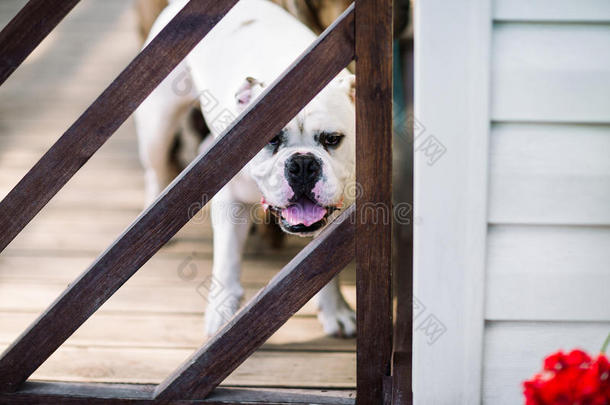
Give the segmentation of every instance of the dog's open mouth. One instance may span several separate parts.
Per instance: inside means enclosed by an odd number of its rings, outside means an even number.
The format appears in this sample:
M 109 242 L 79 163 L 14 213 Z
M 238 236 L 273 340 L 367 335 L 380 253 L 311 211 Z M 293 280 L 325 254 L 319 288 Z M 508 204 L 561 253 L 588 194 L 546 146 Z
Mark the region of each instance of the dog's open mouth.
M 279 219 L 280 225 L 284 230 L 290 233 L 301 234 L 307 234 L 312 233 L 320 229 L 326 225 L 328 218 L 335 210 L 340 208 L 337 206 L 321 206 L 307 197 L 303 197 L 287 206 L 282 208 L 269 205 L 263 199 L 262 203 L 264 208 L 269 210 Z

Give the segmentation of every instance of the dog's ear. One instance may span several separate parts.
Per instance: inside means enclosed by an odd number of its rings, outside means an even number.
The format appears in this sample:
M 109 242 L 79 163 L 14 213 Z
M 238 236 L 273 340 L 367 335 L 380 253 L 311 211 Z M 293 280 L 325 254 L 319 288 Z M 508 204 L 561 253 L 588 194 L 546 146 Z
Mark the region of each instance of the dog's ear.
M 263 83 L 252 77 L 247 77 L 239 88 L 235 95 L 236 102 L 238 106 L 238 108 L 242 110 L 246 108 L 250 103 L 254 99 L 261 93 L 264 87 Z
M 354 74 L 350 74 L 344 76 L 339 79 L 339 85 L 347 94 L 352 102 L 353 103 L 355 103 L 355 95 L 356 81 L 355 76 Z

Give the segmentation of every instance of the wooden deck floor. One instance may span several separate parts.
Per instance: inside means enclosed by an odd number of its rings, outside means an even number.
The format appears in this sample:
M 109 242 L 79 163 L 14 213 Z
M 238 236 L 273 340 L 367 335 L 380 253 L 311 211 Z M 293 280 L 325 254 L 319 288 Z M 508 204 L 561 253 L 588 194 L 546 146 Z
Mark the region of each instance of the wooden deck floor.
M 203 315 L 205 300 L 198 285 L 210 274 L 212 236 L 208 221 L 188 224 L 173 241 L 152 259 L 34 374 L 33 379 L 49 380 L 136 383 L 155 383 L 160 381 L 203 342 Z M 143 174 L 138 161 L 136 139 L 132 122 L 128 121 L 7 249 L 0 256 L 0 350 L 5 347 L 136 218 L 143 205 Z M 0 196 L 4 196 L 48 148 L 137 53 L 138 45 L 130 3 L 123 0 L 84 0 L 59 27 L 0 89 Z M 315 317 L 315 306 L 310 303 L 298 313 L 259 351 L 226 380 L 225 384 L 235 386 L 345 389 L 346 396 L 355 385 L 355 342 L 325 337 Z M 243 280 L 249 298 L 256 293 L 307 241 L 290 238 L 287 248 L 278 253 L 253 236 L 248 243 Z M 3 0 L 0 4 L 0 24 L 5 25 L 26 0 Z M 349 301 L 355 305 L 354 270 L 349 268 L 342 276 L 344 289 Z

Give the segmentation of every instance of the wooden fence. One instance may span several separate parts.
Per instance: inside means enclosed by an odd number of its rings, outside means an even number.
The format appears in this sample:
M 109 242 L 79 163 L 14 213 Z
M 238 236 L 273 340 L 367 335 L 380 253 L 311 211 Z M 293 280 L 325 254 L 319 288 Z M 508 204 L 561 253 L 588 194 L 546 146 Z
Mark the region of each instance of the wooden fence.
M 267 398 L 253 390 L 236 390 L 221 400 L 204 398 L 351 260 L 357 259 L 357 403 L 363 405 L 410 403 L 410 399 L 392 400 L 398 385 L 410 391 L 410 371 L 407 381 L 392 381 L 391 221 L 374 219 L 374 211 L 359 209 L 373 204 L 391 208 L 392 6 L 391 0 L 358 0 L 330 27 L 264 93 L 259 102 L 247 109 L 222 135 L 207 153 L 200 157 L 171 184 L 85 272 L 68 287 L 0 357 L 0 403 L 130 403 L 145 404 L 170 403 L 335 403 L 329 398 L 277 396 Z M 357 64 L 356 95 L 356 178 L 361 187 L 356 203 L 347 209 L 285 267 L 241 312 L 158 386 L 139 385 L 43 383 L 27 382 L 28 377 L 188 221 L 188 207 L 202 195 L 213 196 L 343 68 L 355 59 Z M 0 203 L 0 252 L 4 249 L 46 204 L 89 159 L 171 71 L 239 0 L 191 0 L 59 139 Z M 0 34 L 0 85 L 4 82 L 79 0 L 30 0 Z

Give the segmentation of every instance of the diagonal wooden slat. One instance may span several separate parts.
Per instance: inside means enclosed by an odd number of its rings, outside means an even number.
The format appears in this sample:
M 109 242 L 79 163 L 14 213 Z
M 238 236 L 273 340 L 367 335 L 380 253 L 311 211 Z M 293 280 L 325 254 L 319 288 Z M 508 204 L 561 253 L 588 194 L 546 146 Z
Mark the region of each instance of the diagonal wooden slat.
M 381 404 L 389 395 L 383 392 L 384 382 L 391 372 L 392 342 L 391 250 L 393 212 L 392 207 L 392 9 L 392 0 L 356 0 L 356 31 L 355 35 L 356 67 L 356 180 L 361 190 L 356 201 L 358 217 L 356 233 L 356 245 L 366 247 L 356 251 L 357 293 L 357 405 Z
M 6 80 L 21 64 L 42 41 L 81 0 L 30 0 L 19 12 L 3 29 L 0 33 L 0 85 L 2 85 Z
M 0 203 L 0 253 L 27 224 L 110 137 L 141 103 L 232 7 L 239 0 L 191 0 L 159 34 L 127 67 L 45 154 Z
M 168 400 L 204 398 L 244 361 L 341 270 L 354 258 L 355 205 L 352 205 L 278 273 L 263 290 L 224 327 L 220 332 L 182 364 L 180 368 L 159 385 L 154 398 Z
M 207 202 L 229 180 L 294 116 L 353 59 L 354 51 L 353 44 L 354 20 L 352 6 L 337 22 L 321 35 L 285 73 L 266 90 L 259 101 L 244 112 L 224 133 L 205 155 L 196 159 L 120 237 L 7 349 L 0 360 L 0 391 L 14 391 L 73 333 L 189 220 L 189 207 L 196 202 Z

